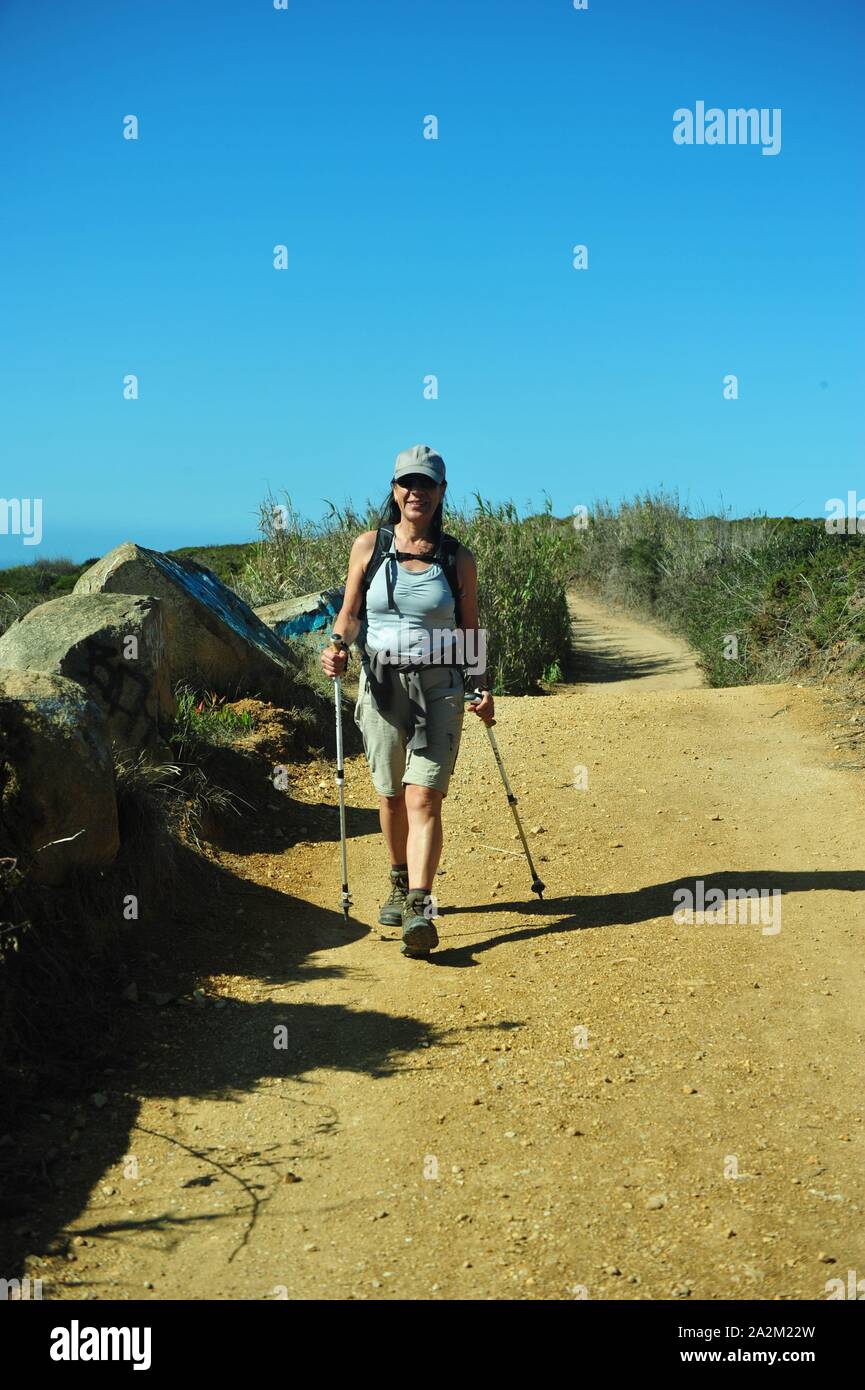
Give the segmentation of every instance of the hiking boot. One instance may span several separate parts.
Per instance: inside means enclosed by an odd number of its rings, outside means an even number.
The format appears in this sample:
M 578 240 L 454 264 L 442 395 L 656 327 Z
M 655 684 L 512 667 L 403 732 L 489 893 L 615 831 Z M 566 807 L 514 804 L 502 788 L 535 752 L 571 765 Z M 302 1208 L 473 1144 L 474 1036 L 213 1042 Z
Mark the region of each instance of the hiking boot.
M 407 893 L 402 916 L 403 930 L 402 934 L 403 940 L 401 950 L 404 955 L 419 958 L 427 958 L 431 949 L 438 945 L 438 936 L 433 921 L 424 915 L 424 907 L 430 895 L 426 889 L 412 889 Z
M 388 897 L 381 906 L 378 920 L 382 925 L 397 926 L 402 925 L 403 915 L 403 909 L 409 884 L 407 868 L 390 868 L 391 889 Z

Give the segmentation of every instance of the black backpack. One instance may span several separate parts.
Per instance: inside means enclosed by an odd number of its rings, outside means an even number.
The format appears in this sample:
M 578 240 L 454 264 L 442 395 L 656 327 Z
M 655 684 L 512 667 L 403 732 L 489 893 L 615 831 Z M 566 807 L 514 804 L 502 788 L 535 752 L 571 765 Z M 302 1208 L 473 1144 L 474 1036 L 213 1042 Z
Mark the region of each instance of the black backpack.
M 461 627 L 461 619 L 456 557 L 460 541 L 455 537 L 442 533 L 435 554 L 430 557 L 430 562 L 439 564 L 446 578 L 454 598 L 455 610 L 455 627 Z M 377 531 L 374 549 L 363 578 L 362 591 L 361 618 L 366 619 L 367 592 L 377 571 L 388 555 L 393 537 L 393 528 L 380 527 Z M 396 611 L 393 580 L 390 564 L 386 569 L 386 578 L 389 608 Z M 397 550 L 397 558 L 408 554 Z

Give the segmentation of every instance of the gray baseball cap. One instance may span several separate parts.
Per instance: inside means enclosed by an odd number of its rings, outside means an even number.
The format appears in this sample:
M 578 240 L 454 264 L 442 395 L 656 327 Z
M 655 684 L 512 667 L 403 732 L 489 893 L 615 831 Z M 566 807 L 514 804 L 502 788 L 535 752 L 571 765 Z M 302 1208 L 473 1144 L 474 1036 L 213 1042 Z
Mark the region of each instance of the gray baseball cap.
M 437 483 L 445 482 L 445 465 L 441 456 L 427 445 L 417 444 L 399 453 L 397 457 L 393 477 L 397 481 L 403 476 L 419 473 L 430 477 Z

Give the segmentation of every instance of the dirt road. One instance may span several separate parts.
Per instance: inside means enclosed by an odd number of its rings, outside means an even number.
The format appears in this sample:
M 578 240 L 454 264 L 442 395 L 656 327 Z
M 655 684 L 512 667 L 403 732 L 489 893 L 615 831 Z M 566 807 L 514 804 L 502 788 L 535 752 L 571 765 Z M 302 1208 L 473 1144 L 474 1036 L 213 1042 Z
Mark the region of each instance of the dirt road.
M 71 1259 L 42 1259 L 45 1297 L 73 1298 L 824 1299 L 827 1279 L 865 1272 L 863 1129 L 863 774 L 839 771 L 819 691 L 777 686 L 708 690 L 682 645 L 575 599 L 575 637 L 584 650 L 583 680 L 544 696 L 499 699 L 496 731 L 547 893 L 534 901 L 483 727 L 470 715 L 445 817 L 445 849 L 438 891 L 440 947 L 428 964 L 401 957 L 397 931 L 375 925 L 388 871 L 365 762 L 353 758 L 347 774 L 355 922 L 341 926 L 332 768 L 294 767 L 285 812 L 242 850 L 213 855 L 209 922 L 173 926 L 159 968 L 205 960 L 209 977 L 202 1001 L 129 1005 L 136 1060 L 105 1075 L 104 1093 L 75 1119 L 77 1153 L 30 1239 L 62 1228 Z M 764 890 L 775 916 L 743 922 L 734 904 L 725 921 L 675 922 L 676 888 L 698 890 Z

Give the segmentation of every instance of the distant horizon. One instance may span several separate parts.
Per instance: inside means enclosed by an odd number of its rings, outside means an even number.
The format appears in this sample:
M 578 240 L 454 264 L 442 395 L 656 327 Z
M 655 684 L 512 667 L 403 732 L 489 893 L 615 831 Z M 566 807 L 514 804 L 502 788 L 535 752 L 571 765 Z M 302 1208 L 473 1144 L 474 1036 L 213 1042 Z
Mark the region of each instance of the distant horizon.
M 163 553 L 188 548 L 205 549 L 213 547 L 250 545 L 263 540 L 260 532 L 245 539 L 179 539 L 167 544 L 154 543 L 152 538 L 142 539 L 140 535 L 126 534 L 101 547 L 80 545 L 75 554 L 66 549 L 43 553 L 45 546 L 25 546 L 20 537 L 1 538 L 16 541 L 21 548 L 17 558 L 0 553 L 0 572 L 32 563 L 48 564 L 65 561 L 78 566 L 89 560 L 97 560 L 127 541 Z M 756 520 L 777 521 L 787 519 L 826 523 L 827 515 L 817 516 L 800 513 L 775 513 L 747 512 L 735 516 L 709 510 L 696 512 L 692 510 L 688 514 L 697 519 L 722 517 L 729 522 Z M 521 517 L 543 513 L 544 507 L 518 511 Z M 574 519 L 569 515 L 560 515 L 553 511 L 553 518 L 562 523 Z M 325 519 L 302 516 L 301 522 L 315 522 Z M 865 527 L 865 523 L 860 519 L 860 527 Z

